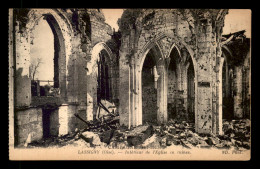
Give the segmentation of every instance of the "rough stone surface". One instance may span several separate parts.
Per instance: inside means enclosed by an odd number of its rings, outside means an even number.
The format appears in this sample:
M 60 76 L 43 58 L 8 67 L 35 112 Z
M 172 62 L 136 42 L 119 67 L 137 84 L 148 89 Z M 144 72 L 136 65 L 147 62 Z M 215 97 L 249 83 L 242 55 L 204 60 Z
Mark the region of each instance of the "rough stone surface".
M 81 138 L 82 136 L 86 142 L 90 143 L 90 145 L 98 146 L 102 144 L 101 143 L 100 139 L 98 135 L 92 132 L 84 132 L 81 134 Z
M 137 146 L 141 144 L 148 138 L 152 135 L 154 131 L 153 132 L 153 127 L 151 126 L 139 126 L 135 128 L 131 131 L 130 132 L 127 137 L 127 139 L 128 145 L 133 146 Z
M 15 133 L 16 143 L 19 144 L 24 144 L 28 137 L 29 136 L 31 141 L 33 141 L 41 139 L 43 137 L 42 118 L 42 110 L 38 108 L 34 108 L 25 110 L 21 111 L 18 111 L 15 117 L 16 121 L 15 129 Z

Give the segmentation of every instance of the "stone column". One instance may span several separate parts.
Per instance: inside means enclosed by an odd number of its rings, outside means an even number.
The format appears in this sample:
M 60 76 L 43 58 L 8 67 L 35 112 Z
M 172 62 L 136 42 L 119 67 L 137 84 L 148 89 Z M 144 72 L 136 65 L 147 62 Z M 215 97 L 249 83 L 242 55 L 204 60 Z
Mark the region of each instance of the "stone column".
M 198 23 L 201 25 L 198 25 L 199 29 L 198 36 L 198 57 L 197 61 L 198 65 L 197 70 L 197 78 L 198 83 L 197 90 L 197 98 L 198 96 L 197 105 L 198 103 L 197 110 L 197 125 L 197 131 L 195 132 L 202 133 L 211 133 L 212 131 L 212 115 L 213 111 L 212 106 L 212 80 L 213 76 L 212 71 L 213 68 L 211 58 L 212 60 L 212 31 L 211 20 L 209 19 L 205 19 Z
M 220 44 L 221 40 L 222 29 L 224 25 L 224 17 L 227 11 L 228 10 L 213 10 L 209 11 L 205 10 L 197 25 L 197 50 L 197 70 L 195 70 L 197 74 L 197 112 L 196 119 L 197 117 L 196 131 L 200 133 L 204 133 L 211 134 L 209 133 L 218 134 L 222 134 L 222 127 L 221 129 L 222 122 L 222 112 L 220 109 L 222 105 L 221 103 L 222 95 L 219 93 L 222 93 L 222 88 L 220 88 L 219 79 L 222 75 L 218 75 L 218 63 L 222 53 Z
M 97 81 L 99 68 L 96 62 L 98 61 L 94 59 L 87 63 L 88 72 L 87 70 L 87 111 L 87 120 L 93 120 L 95 115 L 96 115 L 97 109 L 97 87 L 98 83 Z M 92 57 L 94 57 L 93 55 Z
M 122 37 L 122 43 L 121 48 L 119 52 L 120 57 L 119 66 L 120 64 L 119 71 L 119 100 L 120 104 L 119 105 L 120 125 L 122 125 L 129 126 L 130 122 L 129 116 L 130 108 L 130 92 L 131 94 L 130 87 L 130 76 L 131 68 L 129 65 L 129 57 L 131 57 L 129 50 L 129 37 L 130 36 L 126 35 Z
M 212 132 L 214 133 L 221 135 L 223 134 L 222 125 L 223 111 L 222 113 L 223 107 L 223 102 L 222 104 L 223 99 L 222 94 L 222 73 L 223 67 L 224 59 L 223 57 L 218 57 L 217 60 L 218 64 L 217 65 L 217 78 L 216 95 L 217 99 L 216 100 L 216 112 L 218 112 L 215 122 L 216 126 L 213 130 L 216 130 Z
M 15 66 L 14 65 L 14 55 L 13 57 L 14 51 L 14 36 L 13 38 L 14 32 L 13 13 L 13 9 L 9 9 L 9 83 L 8 81 L 9 89 L 9 93 L 8 97 L 9 105 L 9 145 L 11 148 L 14 144 L 14 133 L 12 132 L 16 131 L 14 129 L 14 105 L 14 70 Z
M 154 66 L 153 71 L 154 77 L 155 87 L 157 90 L 157 83 L 159 76 L 157 71 L 156 66 Z
M 141 71 L 142 69 L 138 66 L 135 67 L 136 71 L 134 72 L 136 72 L 135 76 L 136 74 L 135 83 L 136 83 L 135 86 L 134 97 L 135 95 L 135 121 L 134 125 L 137 126 L 142 124 L 143 119 L 142 116 L 143 118 L 142 101 L 142 71 Z
M 177 82 L 176 86 L 177 84 L 177 89 L 178 91 L 182 90 L 182 85 L 180 84 L 182 84 L 181 80 L 182 82 L 182 77 L 181 66 L 179 62 L 177 62 L 177 66 L 176 70 L 177 80 L 176 78 Z
M 60 106 L 58 111 L 59 123 L 59 136 L 68 134 L 69 130 L 69 124 L 68 120 L 69 122 L 68 113 L 68 105 L 66 104 L 67 105 L 63 104 L 65 105 Z
M 158 85 L 157 86 L 157 109 L 158 107 L 157 116 L 157 122 L 160 124 L 167 122 L 168 117 L 167 110 L 167 104 L 164 103 L 167 103 L 167 93 L 166 95 L 165 91 L 167 87 L 166 78 L 167 74 L 166 73 L 165 64 L 163 59 L 162 59 L 158 61 L 157 66 L 159 77 L 157 81 Z
M 21 28 L 20 24 L 17 20 L 15 28 L 15 37 L 14 41 L 15 47 L 14 46 L 15 54 L 15 59 L 16 57 L 15 64 L 16 69 L 15 74 L 15 100 L 16 106 L 23 107 L 27 107 L 30 105 L 31 101 L 31 83 L 29 71 L 30 63 L 30 35 L 27 29 L 25 28 Z M 21 32 L 20 29 L 24 29 Z
M 187 65 L 183 65 L 183 80 L 182 78 L 183 82 L 183 92 L 184 90 L 183 97 L 184 101 L 185 113 L 185 117 L 187 121 L 188 119 L 188 70 L 190 63 L 185 64 Z
M 234 71 L 234 117 L 237 118 L 243 118 L 243 113 L 242 96 L 242 66 L 235 66 Z
M 59 107 L 58 111 L 59 127 L 58 131 L 59 135 L 59 136 L 69 134 L 67 133 L 75 131 L 76 126 L 75 125 L 76 120 L 78 120 L 74 115 L 74 114 L 77 110 L 77 106 L 73 105 L 63 104 Z
M 110 62 L 108 63 L 108 67 L 109 75 L 108 73 L 109 78 L 108 76 L 109 80 L 108 79 L 109 83 L 109 92 L 110 96 L 109 97 L 112 103 L 115 98 L 115 93 L 114 95 L 115 89 L 115 85 L 116 81 L 115 76 L 115 70 L 114 65 L 112 60 L 110 60 Z
M 128 103 L 130 103 L 129 107 L 130 105 L 129 118 L 129 127 L 132 126 L 136 126 L 136 116 L 138 112 L 137 112 L 135 108 L 136 102 L 136 88 L 135 81 L 136 77 L 134 56 L 132 56 L 130 60 L 130 79 L 129 83 L 130 91 L 130 102 Z

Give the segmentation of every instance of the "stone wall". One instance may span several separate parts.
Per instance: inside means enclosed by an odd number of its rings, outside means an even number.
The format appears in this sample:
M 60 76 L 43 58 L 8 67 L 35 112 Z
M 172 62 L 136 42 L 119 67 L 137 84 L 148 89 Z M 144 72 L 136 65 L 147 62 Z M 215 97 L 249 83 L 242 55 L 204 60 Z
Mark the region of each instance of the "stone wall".
M 84 128 L 86 125 L 74 116 L 75 112 L 85 120 L 93 114 L 93 108 L 88 110 L 88 104 L 94 104 L 88 98 L 88 86 L 91 85 L 87 75 L 93 70 L 89 70 L 87 64 L 92 60 L 92 48 L 98 43 L 105 43 L 111 40 L 112 30 L 110 26 L 105 23 L 103 14 L 99 10 L 93 9 L 70 9 L 14 9 L 14 28 L 9 31 L 14 32 L 14 40 L 13 44 L 14 56 L 14 71 L 16 75 L 14 81 L 15 90 L 14 97 L 14 106 L 18 111 L 13 112 L 18 118 L 14 121 L 20 125 L 20 116 L 27 113 L 27 111 L 31 112 L 28 116 L 32 117 L 36 116 L 34 109 L 39 110 L 49 108 L 53 109 L 48 117 L 50 121 L 50 135 L 54 136 L 59 135 L 63 135 L 73 131 L 77 128 Z M 58 58 L 59 66 L 56 70 L 58 75 L 60 95 L 54 98 L 31 98 L 31 80 L 29 75 L 30 57 L 30 46 L 34 38 L 31 32 L 37 25 L 37 21 L 44 16 L 45 16 L 54 34 L 55 42 L 55 54 Z M 16 131 L 16 137 L 19 138 L 18 144 L 22 143 L 29 131 L 24 132 L 24 126 L 18 125 Z M 39 119 L 37 127 L 34 131 L 31 123 L 27 125 L 34 132 L 36 131 L 42 135 L 33 136 L 34 140 L 42 138 L 43 134 L 43 126 Z M 116 66 L 115 70 L 111 76 L 115 79 L 113 82 L 113 87 L 116 91 L 118 84 L 118 68 Z M 116 55 L 111 52 L 110 54 L 114 62 Z M 118 51 L 115 46 L 114 51 Z M 115 97 L 114 99 L 119 99 Z
M 159 110 L 157 114 L 157 119 L 161 122 L 166 122 L 168 118 L 167 105 L 167 89 L 170 89 L 166 84 L 168 77 L 166 73 L 169 62 L 169 56 L 173 47 L 176 46 L 179 50 L 183 61 L 181 77 L 182 79 L 180 85 L 178 95 L 181 99 L 177 99 L 179 108 L 178 112 L 184 111 L 181 116 L 186 116 L 187 106 L 187 67 L 186 56 L 190 55 L 195 71 L 195 112 L 195 127 L 197 132 L 204 133 L 221 133 L 221 125 L 220 106 L 217 79 L 212 77 L 217 77 L 217 72 L 218 60 L 221 56 L 220 39 L 222 31 L 223 23 L 227 10 L 220 10 L 206 9 L 202 10 L 198 9 L 193 10 L 189 9 L 145 9 L 135 11 L 138 17 L 131 16 L 131 9 L 124 11 L 121 19 L 122 39 L 122 43 L 120 57 L 120 91 L 123 91 L 128 85 L 129 96 L 127 97 L 120 95 L 120 100 L 124 99 L 124 103 L 120 105 L 119 109 L 122 110 L 120 120 L 121 124 L 132 125 L 138 125 L 142 123 L 140 120 L 143 110 L 139 103 L 142 100 L 140 90 L 141 86 L 140 73 L 142 69 L 142 65 L 147 53 L 153 48 L 157 46 L 156 52 L 159 53 L 158 60 L 161 66 L 160 70 L 161 80 L 159 87 L 158 99 L 159 103 Z
M 143 123 L 150 122 L 155 122 L 157 117 L 157 90 L 155 87 L 155 83 L 158 83 L 154 81 L 154 76 L 151 72 L 151 69 L 144 69 L 142 73 L 142 99 L 143 117 Z
M 91 36 L 92 42 L 93 45 L 98 43 L 99 42 L 106 42 L 111 39 L 111 36 L 113 32 L 112 31 L 111 27 L 107 24 L 105 22 L 101 22 L 93 21 L 92 23 L 91 21 L 91 26 L 92 34 L 91 32 L 92 38 Z
M 244 117 L 249 118 L 250 118 L 251 106 L 251 61 L 250 52 L 248 52 L 247 57 L 245 59 L 243 69 L 243 101 L 243 111 Z
M 168 96 L 167 94 L 168 100 L 168 105 L 167 109 L 168 107 L 169 118 L 174 119 L 176 118 L 176 100 L 177 98 L 176 99 L 177 92 L 176 94 L 177 88 L 177 82 L 176 75 L 175 71 L 171 70 L 168 70 Z
M 14 119 L 15 117 L 15 143 L 18 144 L 23 144 L 25 143 L 27 139 L 31 141 L 35 141 L 41 139 L 43 136 L 42 117 L 42 109 L 38 108 L 31 108 L 24 110 L 16 111 L 15 115 Z

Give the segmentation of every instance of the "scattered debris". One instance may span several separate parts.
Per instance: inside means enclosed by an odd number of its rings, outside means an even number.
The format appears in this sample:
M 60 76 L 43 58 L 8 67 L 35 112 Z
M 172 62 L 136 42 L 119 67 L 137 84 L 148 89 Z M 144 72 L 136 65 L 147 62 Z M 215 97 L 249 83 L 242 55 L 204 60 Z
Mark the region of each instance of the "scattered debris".
M 61 137 L 54 137 L 36 142 L 28 143 L 28 147 L 41 146 L 45 147 L 52 146 L 67 146 L 71 144 L 79 144 L 88 147 L 104 146 L 110 148 L 125 148 L 129 147 L 140 148 L 165 148 L 169 146 L 182 146 L 186 148 L 191 148 L 195 147 L 200 148 L 209 148 L 226 149 L 233 148 L 241 150 L 250 149 L 250 120 L 246 119 L 238 120 L 227 121 L 223 120 L 223 127 L 224 135 L 216 135 L 196 134 L 194 128 L 194 123 L 182 122 L 178 122 L 171 120 L 166 124 L 160 126 L 156 125 L 143 125 L 129 129 L 125 126 L 114 126 L 106 127 L 100 123 L 94 125 L 94 123 L 86 122 L 87 126 L 84 130 L 75 129 L 75 132 Z M 112 121 L 118 116 L 110 116 L 110 121 Z M 108 125 L 113 123 L 102 123 Z
M 114 134 L 115 130 L 113 129 L 109 130 L 103 132 L 99 135 L 102 142 L 107 143 L 105 144 L 110 144 L 110 140 L 111 140 Z
M 101 141 L 100 140 L 99 135 L 96 134 L 92 132 L 87 131 L 85 132 L 84 132 L 78 136 L 87 142 L 90 143 L 91 146 L 97 146 L 101 145 Z
M 98 119 L 97 117 L 94 121 L 86 121 L 77 114 L 73 114 L 80 120 L 83 121 L 86 125 L 85 131 L 89 131 L 97 129 L 101 131 L 111 130 L 112 129 L 116 129 L 119 125 L 119 114 L 115 114 L 114 111 L 112 112 L 110 112 L 100 101 L 99 106 L 99 110 L 97 115 Z M 102 114 L 102 116 L 100 116 L 100 109 L 106 110 L 107 114 Z M 111 109 L 113 110 L 115 109 Z
M 136 146 L 141 144 L 154 133 L 153 128 L 154 127 L 150 125 L 148 126 L 139 126 L 135 128 L 131 131 L 130 132 L 127 137 L 127 141 L 130 147 L 131 146 Z

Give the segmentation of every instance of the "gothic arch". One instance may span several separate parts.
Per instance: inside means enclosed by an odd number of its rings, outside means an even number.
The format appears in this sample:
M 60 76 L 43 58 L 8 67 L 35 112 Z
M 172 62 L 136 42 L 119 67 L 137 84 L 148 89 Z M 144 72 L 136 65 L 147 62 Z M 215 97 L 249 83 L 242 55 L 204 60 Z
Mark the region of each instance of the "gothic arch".
M 107 44 L 103 42 L 99 42 L 92 48 L 91 57 L 90 63 L 89 61 L 87 64 L 87 70 L 88 68 L 87 75 L 87 82 L 88 80 L 87 89 L 87 120 L 93 120 L 93 118 L 96 115 L 98 107 L 98 98 L 97 100 L 98 91 L 97 93 L 98 87 L 98 82 L 97 84 L 98 78 L 98 68 L 99 56 L 100 52 L 104 51 L 107 53 L 108 57 L 106 57 L 106 58 L 108 62 L 108 69 L 109 75 L 110 77 L 113 73 L 113 70 L 111 65 L 112 57 L 113 59 L 113 54 L 111 50 L 107 45 Z M 109 78 L 109 88 L 112 93 L 113 90 L 113 86 L 110 84 L 113 84 L 113 79 Z M 111 99 L 108 100 L 111 101 Z
M 26 36 L 27 36 L 27 42 L 29 49 L 29 50 L 26 50 L 25 47 L 26 45 L 21 45 L 22 48 L 24 46 L 24 51 L 28 51 L 28 56 L 30 56 L 30 45 L 33 43 L 34 34 L 33 36 L 32 31 L 34 29 L 38 22 L 40 18 L 45 17 L 45 18 L 49 25 L 52 31 L 54 36 L 57 40 L 58 44 L 55 45 L 59 48 L 58 51 L 57 57 L 61 60 L 59 64 L 59 73 L 60 71 L 58 78 L 61 98 L 65 101 L 66 99 L 67 101 L 68 85 L 67 79 L 70 75 L 71 77 L 70 72 L 68 68 L 69 62 L 72 56 L 72 48 L 73 48 L 71 44 L 73 33 L 72 27 L 70 23 L 66 17 L 61 10 L 55 9 L 31 9 L 27 14 L 27 21 L 25 25 L 24 30 L 22 33 Z M 30 62 L 30 58 L 28 58 L 28 62 Z
M 177 43 L 173 43 L 171 46 L 171 47 L 168 53 L 167 54 L 166 58 L 170 57 L 171 52 L 175 47 L 178 52 L 179 56 L 181 56 L 181 53 L 179 47 L 175 44 Z
M 64 50 L 66 58 L 66 62 L 67 64 L 70 56 L 71 56 L 72 52 L 71 53 L 72 49 L 71 41 L 73 34 L 73 30 L 72 26 L 69 21 L 67 17 L 65 16 L 61 10 L 55 9 L 33 9 L 29 11 L 28 16 L 28 22 L 26 26 L 28 32 L 30 33 L 31 31 L 36 25 L 39 19 L 45 15 L 51 15 L 54 19 L 54 23 L 53 21 L 54 27 L 56 32 L 60 34 L 64 40 L 64 45 L 65 45 L 63 50 Z
M 157 84 L 158 84 L 157 93 L 157 109 L 158 107 L 157 114 L 157 122 L 160 123 L 167 121 L 167 110 L 165 102 L 166 97 L 164 97 L 167 92 L 167 90 L 165 90 L 164 84 L 166 84 L 166 71 L 165 60 L 161 51 L 157 43 L 152 42 L 146 46 L 145 52 L 143 52 L 143 56 L 140 62 L 139 61 L 140 65 L 138 65 L 136 71 L 135 70 L 136 77 L 135 81 L 136 95 L 135 94 L 137 101 L 138 99 L 135 112 L 134 110 L 133 119 L 133 125 L 136 126 L 142 124 L 143 120 L 142 115 L 143 117 L 142 102 L 142 73 L 143 65 L 149 51 L 153 51 L 155 56 L 154 57 L 156 64 L 157 71 L 160 77 L 159 78 Z
M 159 33 L 158 35 L 153 38 L 148 42 L 141 46 L 141 48 L 137 54 L 136 61 L 135 60 L 136 66 L 136 76 L 135 83 L 137 95 L 137 102 L 136 109 L 135 113 L 133 115 L 133 122 L 137 122 L 132 124 L 135 126 L 136 124 L 136 126 L 142 124 L 142 86 L 141 77 L 143 64 L 147 54 L 152 48 L 156 47 L 161 59 L 160 61 L 161 66 L 161 70 L 160 72 L 162 76 L 161 87 L 161 91 L 160 89 L 159 96 L 161 93 L 161 97 L 157 100 L 162 105 L 158 105 L 160 113 L 157 113 L 161 115 L 161 117 L 157 117 L 159 123 L 162 122 L 166 122 L 168 118 L 167 111 L 167 92 L 168 94 L 167 85 L 168 80 L 167 73 L 167 72 L 169 61 L 168 59 L 171 51 L 175 46 L 181 56 L 180 48 L 184 48 L 188 51 L 188 55 L 191 57 L 194 69 L 195 96 L 194 100 L 195 108 L 195 124 L 197 124 L 197 79 L 197 74 L 196 72 L 197 68 L 196 61 L 194 57 L 194 53 L 190 46 L 181 40 L 178 39 L 172 35 L 165 33 Z M 172 38 L 174 42 L 172 44 L 167 56 L 164 56 L 163 52 L 161 47 L 160 40 L 167 37 L 168 37 Z
M 190 57 L 192 62 L 192 65 L 191 64 L 188 66 L 192 66 L 192 69 L 194 70 L 194 105 L 195 121 L 195 127 L 197 127 L 197 97 L 197 66 L 196 61 L 194 57 L 194 53 L 187 44 L 183 44 L 183 42 L 180 42 L 181 45 L 183 45 L 183 46 L 177 45 L 178 41 L 177 43 L 173 42 L 172 41 L 172 45 L 169 52 L 168 53 L 167 59 L 168 58 L 169 58 L 173 49 L 176 48 L 180 57 L 182 58 L 183 53 L 180 51 L 183 49 L 187 51 L 187 57 Z M 167 69 L 168 71 L 168 66 Z
M 59 49 L 54 52 L 57 52 L 58 62 L 58 70 L 59 74 L 57 77 L 59 81 L 59 86 L 60 94 L 54 99 L 48 100 L 48 104 L 50 103 L 55 105 L 55 107 L 59 107 L 59 111 L 58 115 L 66 115 L 67 112 L 62 111 L 68 109 L 68 104 L 65 104 L 72 101 L 68 99 L 69 91 L 73 91 L 70 93 L 75 93 L 73 86 L 75 80 L 70 77 L 74 77 L 73 63 L 75 62 L 72 61 L 75 56 L 72 51 L 76 47 L 71 43 L 75 41 L 73 29 L 69 21 L 66 17 L 62 10 L 58 9 L 14 9 L 14 16 L 20 16 L 16 19 L 15 30 L 15 35 L 14 35 L 17 40 L 14 42 L 15 46 L 15 70 L 17 75 L 15 78 L 15 85 L 16 89 L 15 92 L 16 106 L 27 105 L 25 106 L 31 107 L 29 106 L 39 107 L 46 103 L 40 102 L 41 98 L 36 97 L 32 97 L 31 86 L 31 79 L 29 73 L 29 69 L 31 61 L 31 46 L 33 42 L 33 36 L 32 32 L 40 19 L 44 17 L 49 25 L 56 40 L 57 44 L 53 45 Z M 64 134 L 68 132 L 68 127 L 65 121 L 59 121 L 59 126 L 56 126 L 55 129 L 59 134 Z M 26 86 L 23 88 L 20 86 Z
M 102 42 L 98 42 L 100 43 L 95 44 L 93 48 L 92 49 L 91 55 L 91 59 L 89 63 L 88 64 L 88 74 L 91 73 L 92 73 L 93 69 L 92 71 L 94 64 L 95 66 L 95 63 L 98 59 L 99 56 L 97 55 L 103 50 L 104 50 L 108 53 L 109 59 L 108 57 L 109 61 L 112 61 L 113 54 L 111 50 L 106 43 Z
M 170 51 L 176 46 L 179 52 L 181 48 L 183 48 L 187 49 L 188 52 L 191 57 L 192 61 L 193 61 L 194 69 L 197 70 L 197 63 L 194 55 L 196 54 L 194 52 L 189 45 L 182 40 L 181 39 L 177 39 L 174 35 L 167 32 L 160 32 L 153 38 L 149 41 L 144 44 L 140 47 L 139 46 L 138 54 L 137 52 L 138 59 L 143 59 L 144 61 L 143 57 L 139 57 L 141 56 L 145 56 L 149 50 L 150 49 L 151 49 L 154 44 L 157 44 L 161 52 L 162 53 L 163 53 L 162 50 L 161 45 L 159 41 L 164 38 L 168 38 L 167 37 L 174 39 L 172 40 L 174 41 Z M 167 56 L 164 56 L 164 58 L 167 58 L 169 56 L 170 52 L 169 51 Z M 143 63 L 143 62 L 139 60 L 138 63 Z
M 221 90 L 222 96 L 221 94 L 222 103 L 221 108 L 222 106 L 222 118 L 225 119 L 229 119 L 233 118 L 234 106 L 234 99 L 232 93 L 232 80 L 233 74 L 232 69 L 234 70 L 233 64 L 231 62 L 232 53 L 228 48 L 227 46 L 223 45 L 222 48 L 222 54 L 221 58 L 223 61 L 224 62 L 220 64 L 220 71 L 222 87 Z

